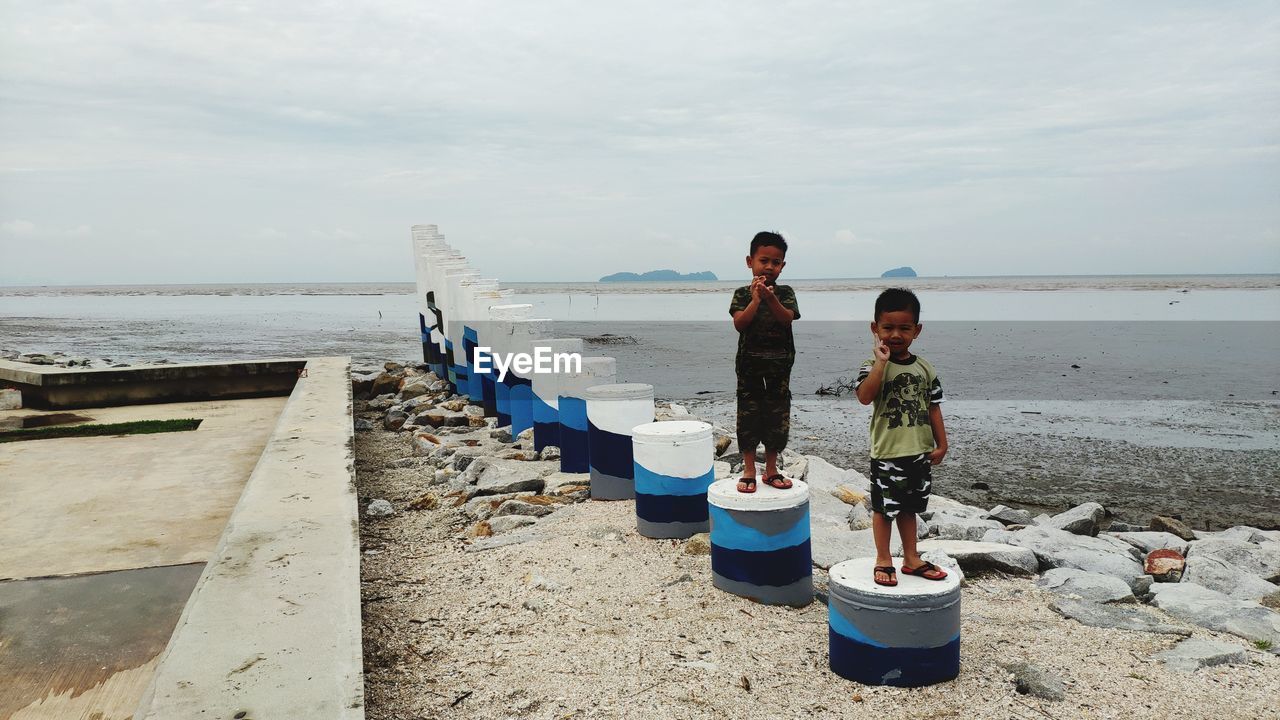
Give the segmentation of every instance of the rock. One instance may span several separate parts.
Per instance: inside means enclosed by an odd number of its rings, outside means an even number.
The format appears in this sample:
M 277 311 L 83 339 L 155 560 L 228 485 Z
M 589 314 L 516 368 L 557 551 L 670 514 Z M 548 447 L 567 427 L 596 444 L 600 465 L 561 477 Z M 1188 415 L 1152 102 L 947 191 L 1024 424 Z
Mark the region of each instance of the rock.
M 1185 556 L 1188 548 L 1188 542 L 1171 533 L 1163 532 L 1139 531 L 1141 532 L 1123 532 L 1111 533 L 1116 537 L 1138 548 L 1144 555 L 1158 549 L 1171 549 Z
M 1114 533 L 1131 532 L 1145 532 L 1148 530 L 1147 526 L 1130 524 L 1125 522 L 1113 520 L 1108 526 L 1107 530 Z
M 933 513 L 942 512 L 952 516 L 979 519 L 984 519 L 986 511 L 981 508 L 968 505 L 940 495 L 932 495 L 929 501 L 929 509 L 920 515 L 931 520 Z
M 484 418 L 484 410 L 482 406 L 478 405 L 468 405 L 462 409 L 463 414 L 473 419 L 480 418 Z
M 1190 541 L 1196 539 L 1192 529 L 1180 520 L 1171 517 L 1163 516 L 1156 516 L 1152 518 L 1149 527 L 1149 531 L 1164 532 L 1171 533 L 1185 540 Z
M 539 453 L 529 450 L 521 450 L 517 449 L 499 453 L 496 457 L 502 459 L 506 459 L 522 461 L 534 461 L 542 459 Z
M 1018 692 L 1051 701 L 1060 701 L 1066 698 L 1065 685 L 1059 677 L 1043 669 L 1025 662 L 1003 664 L 1003 666 L 1013 677 L 1013 681 Z
M 1129 585 L 1122 580 L 1113 576 L 1091 573 L 1072 568 L 1055 568 L 1048 571 L 1037 581 L 1037 585 L 1060 595 L 1073 595 L 1090 602 L 1101 603 L 1134 603 L 1136 599 Z
M 403 364 L 392 361 L 386 361 L 383 366 L 386 373 L 402 374 L 406 367 Z
M 493 517 L 486 521 L 492 533 L 496 535 L 520 528 L 535 524 L 538 518 L 522 515 L 507 515 L 500 517 Z
M 528 498 L 520 499 L 519 498 L 506 501 L 495 511 L 493 517 L 501 517 L 509 515 L 520 515 L 534 517 L 540 517 L 553 513 L 561 504 L 555 503 L 545 496 L 536 495 Z M 542 498 L 542 501 L 534 501 L 535 498 Z
M 1180 582 L 1185 566 L 1185 560 L 1181 554 L 1173 550 L 1167 549 L 1161 549 L 1150 552 L 1146 557 L 1144 568 L 1145 573 L 1151 575 L 1156 582 L 1163 583 Z
M 393 515 L 395 511 L 391 503 L 384 499 L 373 499 L 366 508 L 366 515 L 369 517 L 383 517 Z
M 862 504 L 856 504 L 851 506 L 848 514 L 848 528 L 854 531 L 863 530 L 872 527 L 872 520 L 870 512 L 866 506 Z
M 465 501 L 459 508 L 464 517 L 474 521 L 486 520 L 494 515 L 497 509 L 511 499 L 532 497 L 536 494 L 531 491 L 508 493 L 497 495 L 477 496 Z
M 18 362 L 37 365 L 54 365 L 57 361 L 52 357 L 37 353 L 21 354 L 14 360 Z
M 792 453 L 784 450 L 782 460 L 781 472 L 786 476 L 794 480 L 805 480 L 808 472 L 808 460 L 806 456 Z
M 1263 598 L 1277 591 L 1277 587 L 1257 575 L 1251 573 L 1234 564 L 1228 563 L 1217 557 L 1200 555 L 1194 555 L 1185 559 L 1182 582 L 1195 583 L 1208 588 L 1217 590 L 1235 599 L 1259 601 Z
M 1041 513 L 1033 518 L 1032 524 L 1036 526 L 1044 526 L 1051 520 L 1051 516 L 1045 513 Z
M 971 541 L 929 539 L 919 543 L 918 547 L 921 552 L 940 551 L 955 559 L 959 566 L 969 574 L 995 571 L 1014 575 L 1029 576 L 1035 574 L 1039 568 L 1039 563 L 1034 552 L 1029 549 L 998 543 L 976 542 Z
M 393 394 L 397 392 L 401 378 L 391 373 L 384 372 L 377 375 L 373 380 L 369 390 L 369 394 L 375 396 L 380 396 L 384 394 Z
M 1280 541 L 1280 531 L 1265 531 L 1247 526 L 1234 526 L 1215 535 L 1220 538 L 1238 540 L 1257 544 Z M 1209 539 L 1198 536 L 1202 534 L 1197 533 L 1198 539 Z
M 407 507 L 411 510 L 419 511 L 436 509 L 439 505 L 439 501 L 436 495 L 432 493 L 426 493 L 421 496 L 410 503 Z
M 522 607 L 527 610 L 537 613 L 542 613 L 545 609 L 546 605 L 544 601 L 538 598 L 531 598 L 526 600 L 522 603 Z
M 409 378 L 402 378 L 399 384 L 399 389 L 396 397 L 401 400 L 406 400 L 426 395 L 430 392 L 428 383 L 419 378 L 413 377 Z
M 1105 516 L 1105 510 L 1101 504 L 1094 502 L 1087 502 L 1051 517 L 1043 526 L 1059 529 L 1079 535 L 1096 535 L 1100 523 Z
M 369 420 L 362 418 L 356 418 L 354 421 L 354 430 L 358 432 L 365 432 L 373 430 L 375 426 Z
M 456 474 L 456 472 L 450 468 L 442 468 L 436 470 L 432 478 L 433 482 L 436 484 L 441 484 L 448 483 Z
M 469 419 L 460 412 L 446 410 L 440 407 L 433 407 L 413 416 L 412 424 L 420 426 L 441 427 L 450 427 L 469 426 Z
M 384 429 L 391 431 L 399 431 L 404 425 L 408 418 L 408 414 L 395 409 L 390 409 L 387 412 L 383 422 Z
M 385 410 L 395 405 L 394 396 L 389 394 L 383 394 L 370 399 L 367 404 L 368 409 L 373 410 Z
M 422 456 L 434 454 L 442 445 L 442 440 L 435 435 L 423 432 L 419 432 L 414 434 L 411 440 L 411 447 L 415 456 Z
M 534 440 L 534 431 L 532 427 L 522 430 L 516 438 L 516 441 L 527 444 L 531 447 Z
M 473 484 L 477 495 L 490 495 L 530 490 L 541 491 L 545 485 L 544 476 L 552 472 L 551 463 L 531 462 L 495 459 L 487 457 L 479 457 L 469 465 L 460 477 L 466 482 Z
M 357 398 L 363 398 L 371 395 L 374 382 L 379 373 L 359 373 L 353 372 L 351 375 L 352 388 L 353 396 Z
M 543 448 L 539 455 L 540 459 L 548 461 L 555 460 L 559 460 L 561 457 L 561 450 L 558 446 L 548 445 Z
M 1105 536 L 1096 537 L 1077 535 L 1061 530 L 1037 526 L 1031 526 L 1018 531 L 998 530 L 989 531 L 983 538 L 983 542 L 1001 542 L 1030 549 L 1034 552 L 1043 570 L 1059 567 L 1068 567 L 1118 577 L 1133 587 L 1139 577 L 1144 575 L 1142 564 L 1132 555 L 1132 546 L 1113 537 Z
M 1212 630 L 1234 634 L 1252 642 L 1269 643 L 1269 652 L 1280 655 L 1280 615 L 1255 602 L 1235 599 L 1214 590 L 1192 583 L 1164 583 L 1151 586 L 1153 605 L 1176 617 Z
M 713 462 L 713 472 L 715 481 L 728 478 L 732 475 L 732 467 L 729 463 L 717 460 Z
M 1026 510 L 1010 508 L 1003 505 L 998 505 L 989 511 L 983 516 L 986 519 L 995 520 L 1005 525 L 1022 525 L 1024 526 L 1032 524 L 1032 516 Z
M 690 537 L 686 542 L 684 552 L 690 555 L 709 555 L 711 552 L 711 545 L 708 533 L 699 533 Z
M 502 443 L 512 443 L 513 439 L 510 426 L 504 426 L 490 431 L 490 438 Z
M 979 518 L 961 516 L 942 511 L 937 511 L 928 519 L 935 536 L 942 539 L 981 541 L 988 530 L 1005 528 L 999 521 Z
M 722 456 L 733 442 L 733 437 L 729 435 L 719 435 L 714 438 L 714 447 L 716 457 Z
M 1280 582 L 1280 543 L 1268 541 L 1259 543 L 1225 537 L 1219 537 L 1191 542 L 1187 552 L 1188 557 L 1211 557 L 1250 573 L 1257 575 L 1269 582 Z
M 1111 604 L 1103 604 L 1063 597 L 1055 600 L 1051 603 L 1051 608 L 1062 615 L 1092 627 L 1112 628 L 1163 634 L 1188 636 L 1192 633 L 1185 628 L 1163 622 L 1160 617 L 1138 606 L 1133 607 Z
M 452 412 L 462 413 L 466 415 L 465 411 L 468 406 L 467 401 L 458 399 L 460 400 L 452 400 L 439 403 L 437 406 L 445 410 Z
M 1225 664 L 1245 664 L 1248 660 L 1245 649 L 1232 643 L 1191 638 L 1182 641 L 1169 650 L 1156 654 L 1154 657 L 1172 669 L 1183 672 L 1193 672 L 1201 668 Z
M 431 395 L 423 395 L 410 398 L 399 403 L 397 406 L 400 410 L 411 414 L 433 408 L 435 404 Z
M 851 505 L 870 506 L 870 494 L 846 484 L 843 484 L 838 486 L 831 491 L 831 495 L 845 503 Z
M 568 487 L 572 487 L 589 486 L 590 479 L 588 473 L 568 473 L 556 471 L 545 476 L 544 494 L 559 494 L 562 489 Z

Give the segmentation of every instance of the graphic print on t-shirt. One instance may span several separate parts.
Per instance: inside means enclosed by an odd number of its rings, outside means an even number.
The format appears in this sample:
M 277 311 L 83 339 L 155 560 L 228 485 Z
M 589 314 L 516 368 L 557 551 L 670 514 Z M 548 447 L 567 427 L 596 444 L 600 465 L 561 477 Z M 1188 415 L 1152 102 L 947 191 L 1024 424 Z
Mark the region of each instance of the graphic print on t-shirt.
M 891 381 L 885 383 L 882 391 L 885 396 L 884 414 L 890 429 L 904 426 L 911 427 L 928 424 L 928 403 L 926 399 L 925 378 L 914 373 L 902 372 L 893 377 Z

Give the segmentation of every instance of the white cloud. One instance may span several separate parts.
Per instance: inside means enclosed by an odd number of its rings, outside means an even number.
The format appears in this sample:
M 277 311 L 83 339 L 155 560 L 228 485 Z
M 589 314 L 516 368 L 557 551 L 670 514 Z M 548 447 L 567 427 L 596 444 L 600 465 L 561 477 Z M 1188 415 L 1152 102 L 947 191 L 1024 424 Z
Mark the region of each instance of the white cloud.
M 0 223 L 0 231 L 12 236 L 22 238 L 29 237 L 35 234 L 36 230 L 36 225 L 30 221 L 21 219 Z

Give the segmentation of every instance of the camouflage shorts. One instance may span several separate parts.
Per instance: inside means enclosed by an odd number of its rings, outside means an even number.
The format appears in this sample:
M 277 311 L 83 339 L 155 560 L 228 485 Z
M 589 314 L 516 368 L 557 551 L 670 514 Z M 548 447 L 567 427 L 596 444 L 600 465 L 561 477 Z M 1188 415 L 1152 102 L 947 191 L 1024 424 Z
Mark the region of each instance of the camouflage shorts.
M 742 452 L 754 451 L 762 442 L 766 449 L 779 452 L 785 448 L 788 440 L 790 423 L 790 405 L 789 374 L 771 375 L 739 374 L 737 384 L 737 436 L 739 448 Z
M 917 514 L 926 510 L 931 489 L 931 465 L 928 452 L 918 455 L 888 459 L 872 459 L 870 477 L 872 510 L 892 520 L 901 512 Z

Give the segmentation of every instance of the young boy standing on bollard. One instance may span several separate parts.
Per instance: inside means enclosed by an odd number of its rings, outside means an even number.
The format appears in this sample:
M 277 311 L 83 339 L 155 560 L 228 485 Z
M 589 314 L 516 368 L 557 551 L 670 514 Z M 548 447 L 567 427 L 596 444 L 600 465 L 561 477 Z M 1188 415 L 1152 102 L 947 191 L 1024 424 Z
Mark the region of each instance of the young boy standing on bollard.
M 737 486 L 738 492 L 751 493 L 756 491 L 755 458 L 757 445 L 763 442 L 766 450 L 766 464 L 763 481 L 778 490 L 790 488 L 793 484 L 777 470 L 777 456 L 785 447 L 789 432 L 790 401 L 789 378 L 795 355 L 791 323 L 800 317 L 794 291 L 788 286 L 775 283 L 785 265 L 786 241 L 775 232 L 759 232 L 752 240 L 746 262 L 753 275 L 752 284 L 736 289 L 729 310 L 739 337 L 735 366 L 737 378 L 737 437 L 744 463 L 743 475 Z
M 854 385 L 858 399 L 864 405 L 874 403 L 870 426 L 872 526 L 877 552 L 873 581 L 884 586 L 898 585 L 889 546 L 895 517 L 903 548 L 903 573 L 940 581 L 948 574 L 918 556 L 916 514 L 926 510 L 931 486 L 931 466 L 941 462 L 947 451 L 947 441 L 940 405 L 945 398 L 934 366 L 910 352 L 910 346 L 922 330 L 919 301 L 910 290 L 894 288 L 883 291 L 876 301 L 874 319 L 870 326 L 874 339 L 874 356 L 863 364 Z

